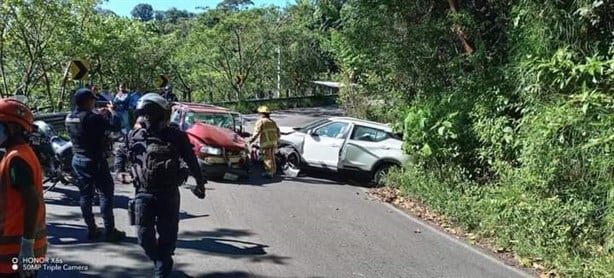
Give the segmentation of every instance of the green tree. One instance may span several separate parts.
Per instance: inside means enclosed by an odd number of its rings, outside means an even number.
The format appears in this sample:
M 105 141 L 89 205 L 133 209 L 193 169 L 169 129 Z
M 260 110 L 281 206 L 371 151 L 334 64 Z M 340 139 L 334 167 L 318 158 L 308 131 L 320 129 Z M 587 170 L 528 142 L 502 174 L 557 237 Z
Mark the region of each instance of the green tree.
M 274 47 L 271 43 L 273 35 L 279 27 L 276 21 L 280 14 L 274 9 L 252 9 L 238 13 L 221 10 L 211 10 L 202 15 L 199 19 L 199 24 L 196 24 L 189 34 L 188 41 L 183 47 L 186 53 L 191 53 L 191 59 L 196 63 L 217 74 L 206 76 L 220 78 L 224 78 L 215 82 L 222 82 L 223 86 L 231 90 L 224 93 L 226 94 L 233 93 L 235 99 L 241 101 L 245 99 L 245 86 L 253 86 L 252 80 L 255 72 L 261 72 L 265 63 L 274 61 Z
M 321 76 L 325 78 L 330 78 L 327 63 L 327 58 L 324 54 L 320 40 L 321 39 L 318 28 L 315 28 L 317 21 L 313 15 L 317 8 L 309 1 L 300 1 L 295 5 L 288 6 L 284 12 L 284 16 L 288 19 L 281 26 L 278 33 L 276 50 L 281 50 L 279 54 L 281 70 L 281 82 L 282 88 L 289 89 L 298 95 L 303 95 L 307 89 L 306 85 L 311 81 L 317 79 Z
M 71 40 L 70 35 L 75 33 L 78 29 L 74 21 L 79 17 L 74 14 L 80 14 L 84 11 L 90 11 L 89 15 L 93 14 L 96 1 L 82 1 L 78 3 L 65 3 L 61 1 L 39 1 L 29 2 L 14 0 L 16 1 L 5 1 L 1 3 L 0 29 L 2 36 L 0 43 L 0 71 L 2 86 L 1 94 L 4 96 L 16 93 L 27 95 L 37 106 L 42 99 L 53 108 L 54 100 L 58 99 L 55 93 L 59 84 L 56 80 L 60 80 L 66 60 L 66 50 L 76 45 L 67 46 Z
M 250 0 L 224 0 L 219 3 L 217 7 L 220 9 L 237 10 L 242 9 L 240 8 L 246 7 L 250 5 L 254 5 L 254 3 Z
M 131 12 L 131 14 L 133 17 L 138 19 L 142 21 L 149 21 L 153 19 L 154 15 L 154 11 L 151 5 L 149 4 L 142 3 L 137 5 L 136 5 Z

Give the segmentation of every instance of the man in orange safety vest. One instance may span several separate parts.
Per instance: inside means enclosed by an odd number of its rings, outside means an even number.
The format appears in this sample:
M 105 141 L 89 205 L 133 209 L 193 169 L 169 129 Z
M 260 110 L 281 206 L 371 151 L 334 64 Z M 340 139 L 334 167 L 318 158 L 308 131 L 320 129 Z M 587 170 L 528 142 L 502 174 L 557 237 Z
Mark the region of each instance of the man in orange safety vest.
M 5 154 L 0 163 L 0 277 L 35 277 L 37 268 L 44 262 L 47 246 L 45 215 L 45 206 L 43 196 L 43 175 L 39 161 L 33 150 L 26 142 L 25 136 L 33 131 L 33 114 L 26 105 L 16 99 L 0 99 L 0 148 L 5 148 Z

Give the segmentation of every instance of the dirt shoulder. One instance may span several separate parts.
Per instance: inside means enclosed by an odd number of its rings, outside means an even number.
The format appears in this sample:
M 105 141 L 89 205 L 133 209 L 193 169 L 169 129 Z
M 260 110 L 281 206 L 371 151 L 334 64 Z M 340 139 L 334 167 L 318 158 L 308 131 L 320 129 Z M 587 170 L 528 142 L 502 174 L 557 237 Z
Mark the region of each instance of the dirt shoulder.
M 456 225 L 444 216 L 432 210 L 426 205 L 416 199 L 403 195 L 400 190 L 387 187 L 369 189 L 369 194 L 376 199 L 391 204 L 405 212 L 418 218 L 436 228 L 466 242 L 471 245 L 476 246 L 488 252 L 505 263 L 523 269 L 529 273 L 541 278 L 552 278 L 561 277 L 556 271 L 547 269 L 543 265 L 540 259 L 531 260 L 525 259 L 504 248 L 500 248 L 495 245 L 493 239 L 483 238 L 464 230 Z M 422 231 L 413 231 L 417 233 Z

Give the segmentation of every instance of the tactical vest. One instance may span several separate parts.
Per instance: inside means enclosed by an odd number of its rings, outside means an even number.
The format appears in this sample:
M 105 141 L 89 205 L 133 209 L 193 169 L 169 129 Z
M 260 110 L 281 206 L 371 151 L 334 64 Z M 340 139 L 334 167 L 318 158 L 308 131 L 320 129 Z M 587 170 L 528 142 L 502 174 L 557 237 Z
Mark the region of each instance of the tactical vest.
M 134 184 L 137 190 L 149 192 L 160 192 L 175 188 L 180 184 L 180 169 L 179 154 L 177 148 L 170 143 L 161 139 L 158 134 L 149 132 L 144 127 L 130 131 L 128 138 L 128 153 L 132 163 L 131 168 L 131 173 L 134 178 Z
M 11 160 L 15 158 L 20 158 L 26 162 L 32 170 L 35 190 L 40 204 L 37 215 L 37 221 L 34 239 L 34 256 L 42 261 L 45 257 L 47 249 L 47 239 L 45 217 L 45 206 L 43 196 L 43 176 L 38 158 L 31 148 L 25 144 L 21 144 L 7 150 L 5 157 L 0 163 L 0 270 L 0 274 L 5 273 L 15 273 L 12 267 L 14 264 L 14 258 L 18 258 L 21 245 L 21 240 L 23 236 L 24 216 L 24 204 L 21 194 L 14 187 L 11 182 L 9 168 Z
M 76 111 L 68 115 L 65 121 L 65 126 L 73 144 L 73 153 L 94 157 L 103 155 L 109 147 L 107 146 L 108 138 L 105 136 L 96 136 L 90 132 L 89 133 L 85 131 L 85 125 L 87 118 L 94 115 L 93 111 Z M 97 127 L 88 127 L 92 129 Z

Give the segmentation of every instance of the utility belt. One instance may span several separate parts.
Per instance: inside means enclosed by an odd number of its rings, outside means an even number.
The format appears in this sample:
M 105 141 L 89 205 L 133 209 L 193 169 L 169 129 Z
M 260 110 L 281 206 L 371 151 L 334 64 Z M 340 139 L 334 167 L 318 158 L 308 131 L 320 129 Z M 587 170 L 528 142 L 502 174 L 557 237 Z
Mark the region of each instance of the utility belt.
M 132 226 L 136 225 L 136 212 L 135 205 L 136 195 L 144 193 L 147 194 L 158 195 L 162 195 L 169 196 L 173 194 L 179 194 L 178 191 L 178 187 L 169 187 L 159 190 L 151 191 L 153 190 L 147 190 L 143 188 L 137 188 L 136 191 L 135 198 L 132 199 L 128 201 L 128 213 L 130 225 Z
M 139 187 L 135 188 L 136 194 L 142 193 L 149 194 L 165 194 L 175 192 L 178 188 L 177 186 L 173 186 L 169 185 L 164 187 L 150 188 Z
M 97 161 L 101 161 L 106 159 L 105 154 L 102 152 L 97 152 L 79 151 L 74 151 L 73 156 L 79 156 L 86 157 L 93 160 Z
M 189 174 L 189 169 L 184 167 L 180 167 L 177 173 L 178 174 L 177 179 L 174 184 L 153 184 L 145 186 L 143 182 L 139 179 L 138 172 L 135 168 L 131 168 L 131 174 L 133 178 L 133 183 L 137 193 L 151 193 L 153 194 L 167 192 L 176 188 L 180 186 L 188 180 Z
M 151 194 L 157 195 L 158 194 L 168 195 L 173 194 L 178 191 L 178 187 L 182 185 L 185 181 L 186 182 L 189 175 L 189 170 L 183 167 L 179 169 L 179 177 L 177 182 L 174 186 L 172 185 L 162 185 L 155 187 L 144 187 L 139 185 L 138 181 L 134 181 L 136 196 L 140 193 Z M 134 226 L 136 222 L 135 205 L 135 199 L 131 199 L 128 203 L 128 214 L 131 226 Z

